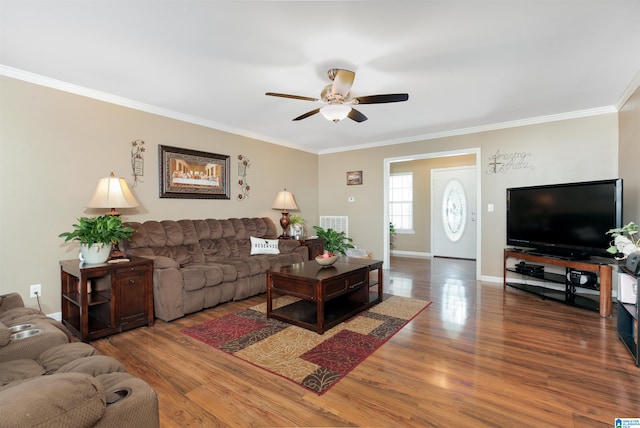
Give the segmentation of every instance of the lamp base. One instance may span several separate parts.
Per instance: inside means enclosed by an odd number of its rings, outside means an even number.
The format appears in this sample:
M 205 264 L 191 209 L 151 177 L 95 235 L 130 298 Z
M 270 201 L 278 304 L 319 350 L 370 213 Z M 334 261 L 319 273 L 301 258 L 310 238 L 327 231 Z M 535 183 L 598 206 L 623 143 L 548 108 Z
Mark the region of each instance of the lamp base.
M 119 259 L 126 258 L 126 254 L 122 251 L 119 248 L 118 244 L 113 244 L 112 247 L 111 254 L 110 252 L 109 260 Z
M 283 230 L 283 234 L 279 236 L 279 239 L 288 239 L 290 238 L 288 232 L 289 226 L 290 224 L 289 213 L 287 210 L 283 210 L 285 211 L 282 211 L 282 216 L 280 219 L 280 223 Z

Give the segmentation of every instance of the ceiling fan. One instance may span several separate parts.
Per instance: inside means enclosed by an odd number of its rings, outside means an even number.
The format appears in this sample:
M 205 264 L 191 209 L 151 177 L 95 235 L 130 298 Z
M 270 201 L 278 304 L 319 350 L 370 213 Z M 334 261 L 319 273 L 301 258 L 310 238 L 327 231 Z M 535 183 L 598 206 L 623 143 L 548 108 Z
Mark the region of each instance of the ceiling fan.
M 375 95 L 356 97 L 350 97 L 349 93 L 355 77 L 355 73 L 348 70 L 334 68 L 327 72 L 329 79 L 334 82 L 328 85 L 322 90 L 320 99 L 310 97 L 269 92 L 264 95 L 309 101 L 326 103 L 326 105 L 306 113 L 293 119 L 293 121 L 303 120 L 320 112 L 325 118 L 334 122 L 338 122 L 347 117 L 357 122 L 362 122 L 368 119 L 366 116 L 352 106 L 360 104 L 374 104 L 400 102 L 408 100 L 408 94 L 404 93 Z

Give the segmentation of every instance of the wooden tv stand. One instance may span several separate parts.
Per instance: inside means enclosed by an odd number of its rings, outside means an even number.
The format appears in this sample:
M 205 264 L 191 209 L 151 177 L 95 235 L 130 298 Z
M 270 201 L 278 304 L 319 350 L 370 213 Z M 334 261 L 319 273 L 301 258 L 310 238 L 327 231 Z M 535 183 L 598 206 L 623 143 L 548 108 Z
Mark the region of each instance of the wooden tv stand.
M 612 267 L 609 260 L 595 258 L 591 260 L 572 260 L 556 257 L 533 254 L 521 250 L 511 249 L 505 249 L 504 254 L 503 287 L 509 286 L 540 295 L 547 298 L 575 306 L 598 310 L 601 317 L 610 317 L 612 313 Z M 557 266 L 583 271 L 595 272 L 599 279 L 599 305 L 591 304 L 589 299 L 581 298 L 570 291 L 573 285 L 569 284 L 564 274 L 546 273 L 542 275 L 524 275 L 532 278 L 559 284 L 565 284 L 567 291 L 561 292 L 540 286 L 507 282 L 507 272 L 515 272 L 514 268 L 506 266 L 508 257 L 538 264 Z

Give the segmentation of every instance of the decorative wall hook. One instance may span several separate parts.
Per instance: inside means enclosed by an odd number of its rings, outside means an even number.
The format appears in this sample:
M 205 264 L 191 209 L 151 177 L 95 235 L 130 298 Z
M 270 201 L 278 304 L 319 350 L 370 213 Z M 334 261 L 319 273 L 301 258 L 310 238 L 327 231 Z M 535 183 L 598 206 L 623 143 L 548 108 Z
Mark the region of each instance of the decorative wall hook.
M 250 166 L 250 162 L 248 158 L 241 154 L 238 157 L 238 174 L 239 178 L 238 183 L 241 189 L 241 193 L 237 194 L 237 200 L 241 201 L 242 200 L 246 199 L 249 195 L 251 188 L 247 180 L 247 170 Z
M 134 178 L 134 184 L 130 187 L 134 187 L 137 185 L 139 178 L 144 175 L 144 160 L 143 155 L 145 151 L 144 144 L 145 144 L 143 140 L 138 139 L 131 142 L 131 160 L 132 174 Z

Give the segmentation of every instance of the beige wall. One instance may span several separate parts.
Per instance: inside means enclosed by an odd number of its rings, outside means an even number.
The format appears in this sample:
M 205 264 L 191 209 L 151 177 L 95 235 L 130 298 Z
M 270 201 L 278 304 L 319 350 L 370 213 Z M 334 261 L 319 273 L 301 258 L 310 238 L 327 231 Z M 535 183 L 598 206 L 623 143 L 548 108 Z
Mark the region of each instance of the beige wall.
M 383 241 L 386 230 L 383 212 L 384 192 L 384 160 L 404 156 L 480 148 L 481 188 L 480 214 L 479 218 L 481 226 L 480 267 L 483 278 L 502 278 L 502 252 L 505 246 L 505 190 L 509 187 L 612 178 L 618 176 L 618 125 L 616 112 L 597 116 L 552 122 L 369 149 L 321 155 L 319 167 L 322 177 L 319 184 L 320 215 L 349 215 L 350 235 L 358 245 L 372 252 L 375 257 L 381 258 L 383 254 Z M 520 163 L 493 173 L 489 164 L 498 151 L 502 155 L 526 153 L 526 169 Z M 363 170 L 364 184 L 360 186 L 345 186 L 344 171 Z M 348 203 L 346 198 L 349 193 L 356 196 L 356 203 Z M 495 212 L 487 212 L 487 204 L 494 204 Z M 500 158 L 503 168 L 509 165 L 508 159 Z
M 625 222 L 633 221 L 640 224 L 640 89 L 638 87 L 619 112 L 619 165 L 620 175 L 624 180 L 624 217 Z
M 425 159 L 403 162 L 394 162 L 390 164 L 390 173 L 412 172 L 414 184 L 414 234 L 396 234 L 393 250 L 428 254 L 432 251 L 430 247 L 431 241 L 431 171 L 435 169 L 474 165 L 476 164 L 475 155 L 459 155 Z
M 278 191 L 285 187 L 293 192 L 303 215 L 313 224 L 317 224 L 318 208 L 318 168 L 317 155 L 291 149 L 55 90 L 5 77 L 0 78 L 0 212 L 0 293 L 19 291 L 28 306 L 36 305 L 36 300 L 29 298 L 29 284 L 42 283 L 42 308 L 47 313 L 60 312 L 60 278 L 58 260 L 78 257 L 77 244 L 64 243 L 58 234 L 71 229 L 71 225 L 79 216 L 99 214 L 103 211 L 84 208 L 91 197 L 99 178 L 112 172 L 132 183 L 130 160 L 130 142 L 137 139 L 145 140 L 144 175 L 133 190 L 141 205 L 139 209 L 123 210 L 123 220 L 223 218 L 254 216 L 269 216 L 278 224 L 280 213 L 270 209 Z M 231 156 L 230 178 L 231 200 L 159 199 L 158 194 L 158 145 L 176 146 Z M 239 191 L 237 160 L 239 154 L 245 155 L 251 162 L 247 177 L 251 186 L 250 197 L 242 202 L 235 199 Z
M 270 209 L 276 192 L 285 186 L 293 192 L 309 227 L 318 223 L 318 215 L 347 215 L 350 219 L 350 234 L 357 245 L 370 251 L 380 259 L 383 255 L 383 240 L 387 230 L 383 212 L 385 159 L 421 154 L 442 153 L 480 148 L 478 161 L 481 171 L 481 272 L 484 278 L 501 278 L 502 250 L 505 245 L 505 188 L 514 186 L 611 178 L 618 176 L 618 115 L 614 113 L 597 116 L 324 155 L 319 156 L 39 86 L 1 76 L 0 87 L 0 242 L 0 293 L 19 291 L 30 307 L 37 303 L 28 297 L 30 284 L 41 283 L 43 310 L 50 314 L 60 311 L 60 292 L 58 260 L 76 257 L 78 247 L 63 242 L 57 235 L 68 230 L 78 216 L 100 214 L 85 208 L 99 178 L 112 171 L 130 182 L 130 142 L 139 138 L 146 142 L 145 175 L 134 191 L 142 206 L 124 213 L 124 220 L 199 218 L 221 218 L 268 215 L 276 221 L 280 214 Z M 231 155 L 231 200 L 158 199 L 157 146 L 161 144 Z M 638 96 L 637 91 L 622 112 L 620 125 L 622 156 L 620 168 L 624 168 L 626 196 L 633 187 L 626 175 L 637 177 Z M 253 161 L 247 177 L 252 187 L 250 198 L 241 202 L 236 200 L 237 157 L 241 153 Z M 512 168 L 493 173 L 488 163 L 498 151 L 502 154 L 527 153 L 528 168 Z M 363 185 L 346 186 L 346 171 L 363 170 Z M 496 205 L 493 214 L 485 211 L 488 203 Z M 635 212 L 640 211 L 636 197 Z M 355 203 L 346 202 L 353 195 Z M 505 167 L 509 160 L 500 159 Z

